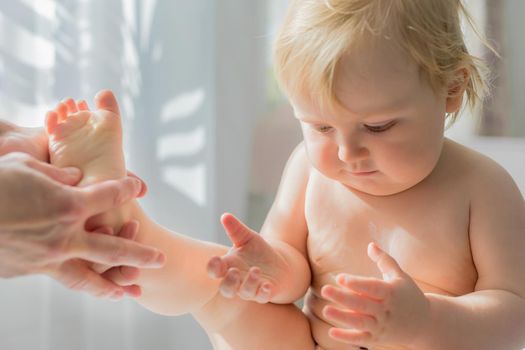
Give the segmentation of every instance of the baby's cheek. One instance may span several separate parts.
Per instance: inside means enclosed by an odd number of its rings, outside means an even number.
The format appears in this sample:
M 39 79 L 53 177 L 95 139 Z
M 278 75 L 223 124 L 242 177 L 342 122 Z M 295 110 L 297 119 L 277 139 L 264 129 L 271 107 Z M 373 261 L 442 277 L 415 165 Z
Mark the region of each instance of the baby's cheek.
M 305 137 L 305 143 L 307 154 L 312 164 L 316 164 L 321 165 L 327 164 L 330 157 L 331 149 L 332 148 L 329 143 L 318 140 L 314 138 L 309 139 Z

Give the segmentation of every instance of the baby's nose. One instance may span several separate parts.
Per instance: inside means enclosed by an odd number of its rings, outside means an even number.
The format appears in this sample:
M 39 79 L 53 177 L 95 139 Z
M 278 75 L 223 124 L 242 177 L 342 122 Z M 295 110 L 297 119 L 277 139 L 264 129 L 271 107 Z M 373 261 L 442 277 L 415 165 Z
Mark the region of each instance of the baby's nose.
M 339 145 L 338 156 L 340 160 L 346 163 L 354 163 L 358 161 L 361 161 L 369 157 L 370 154 L 368 149 L 363 145 L 356 142 L 349 141 L 343 144 Z

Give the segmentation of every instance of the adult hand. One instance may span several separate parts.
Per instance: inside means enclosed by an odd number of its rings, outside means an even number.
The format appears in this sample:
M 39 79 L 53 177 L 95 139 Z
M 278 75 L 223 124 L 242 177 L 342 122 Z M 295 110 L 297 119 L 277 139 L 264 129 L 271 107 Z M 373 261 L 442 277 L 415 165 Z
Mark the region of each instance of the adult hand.
M 20 152 L 28 154 L 34 158 L 41 161 L 47 162 L 49 158 L 48 147 L 48 139 L 43 127 L 36 127 L 32 128 L 19 126 L 11 123 L 4 120 L 0 120 L 0 156 L 3 155 L 14 152 Z
M 114 266 L 123 265 L 137 267 L 160 267 L 165 261 L 165 254 L 154 248 L 148 247 L 124 238 L 100 233 L 86 232 L 84 225 L 88 218 L 119 206 L 144 191 L 140 181 L 131 177 L 120 180 L 112 180 L 81 188 L 69 186 L 77 183 L 80 179 L 81 175 L 78 169 L 60 169 L 21 153 L 11 153 L 0 158 L 0 252 L 0 277 L 8 277 L 28 274 L 43 273 L 49 275 L 70 288 L 85 291 L 96 296 L 119 297 L 125 292 L 122 288 L 90 269 L 88 264 L 78 262 L 82 260 Z

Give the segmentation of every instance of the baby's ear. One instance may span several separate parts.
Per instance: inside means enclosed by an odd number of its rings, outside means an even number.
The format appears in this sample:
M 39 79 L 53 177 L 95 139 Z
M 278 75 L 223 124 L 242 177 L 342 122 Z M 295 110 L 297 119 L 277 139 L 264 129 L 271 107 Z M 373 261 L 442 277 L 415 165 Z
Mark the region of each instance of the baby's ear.
M 446 113 L 454 113 L 458 111 L 461 106 L 465 90 L 467 87 L 470 78 L 468 70 L 465 68 L 459 68 L 456 72 L 452 81 L 448 86 L 447 90 Z

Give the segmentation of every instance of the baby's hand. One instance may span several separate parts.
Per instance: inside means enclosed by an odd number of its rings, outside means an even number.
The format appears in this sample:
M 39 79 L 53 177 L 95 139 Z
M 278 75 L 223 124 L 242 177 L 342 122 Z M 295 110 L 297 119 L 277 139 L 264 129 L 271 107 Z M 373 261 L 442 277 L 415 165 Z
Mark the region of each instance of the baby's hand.
M 245 300 L 255 301 L 259 303 L 268 303 L 280 292 L 280 282 L 285 277 L 289 267 L 286 262 L 267 241 L 257 233 L 247 227 L 231 214 L 224 214 L 220 219 L 233 245 L 227 254 L 221 257 L 214 257 L 210 259 L 207 268 L 210 277 L 222 279 L 219 290 L 224 297 L 232 298 L 236 295 Z
M 330 329 L 329 335 L 336 340 L 356 346 L 371 347 L 375 344 L 387 343 L 404 345 L 410 343 L 417 335 L 429 316 L 429 303 L 425 296 L 415 283 L 399 266 L 395 260 L 372 242 L 368 247 L 368 255 L 377 265 L 383 275 L 383 279 L 361 277 L 344 274 L 338 275 L 336 279 L 339 287 L 328 285 L 323 287 L 321 291 L 322 296 L 336 305 L 327 305 L 323 311 L 324 318 L 336 326 Z

